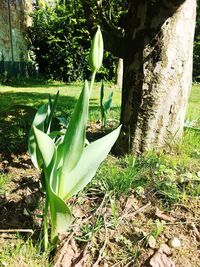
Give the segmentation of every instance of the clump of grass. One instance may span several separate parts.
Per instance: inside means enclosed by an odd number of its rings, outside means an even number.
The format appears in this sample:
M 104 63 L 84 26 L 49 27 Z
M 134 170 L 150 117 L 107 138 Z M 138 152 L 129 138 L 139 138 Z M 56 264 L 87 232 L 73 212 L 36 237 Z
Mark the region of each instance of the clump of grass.
M 182 202 L 189 196 L 198 196 L 200 192 L 200 184 L 199 186 L 200 176 L 199 167 L 197 159 L 191 160 L 190 154 L 193 151 L 182 151 L 180 156 L 180 151 L 176 150 L 170 155 L 164 152 L 160 152 L 159 155 L 154 152 L 150 152 L 144 157 L 139 157 L 136 159 L 130 155 L 120 159 L 115 158 L 110 156 L 105 163 L 103 163 L 94 181 L 92 186 L 96 185 L 106 192 L 111 192 L 113 196 L 128 195 L 134 193 L 138 196 L 145 196 L 148 192 L 152 192 L 152 194 L 156 199 L 160 199 L 166 205 L 170 205 L 175 203 Z
M 111 192 L 115 194 L 114 195 L 118 196 L 123 193 L 123 194 L 127 194 L 130 190 L 132 188 L 133 178 L 135 176 L 136 172 L 135 168 L 129 164 L 125 158 L 120 160 L 110 156 L 102 165 L 96 176 L 96 177 L 92 186 L 94 186 L 94 183 L 98 183 L 96 184 L 101 187 L 101 189 L 107 192 Z
M 8 184 L 11 180 L 11 177 L 9 175 L 5 174 L 0 174 L 0 194 L 4 194 L 8 189 Z
M 0 254 L 0 266 L 7 266 L 5 267 L 21 266 L 38 267 L 45 266 L 43 267 L 48 267 L 52 266 L 49 262 L 49 260 L 47 254 L 41 251 L 40 245 L 36 244 L 35 246 L 30 238 L 25 242 L 21 239 L 18 238 L 17 242 L 15 241 L 7 243 L 5 241 L 5 243 L 1 245 Z

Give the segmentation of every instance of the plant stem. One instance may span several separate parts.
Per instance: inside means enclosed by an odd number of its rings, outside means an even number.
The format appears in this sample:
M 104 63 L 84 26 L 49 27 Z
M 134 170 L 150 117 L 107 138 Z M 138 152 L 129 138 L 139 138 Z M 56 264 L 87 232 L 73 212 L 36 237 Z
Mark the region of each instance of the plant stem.
M 90 85 L 90 89 L 89 87 L 90 93 L 91 93 L 94 83 L 96 74 L 96 72 L 95 70 L 92 74 Z

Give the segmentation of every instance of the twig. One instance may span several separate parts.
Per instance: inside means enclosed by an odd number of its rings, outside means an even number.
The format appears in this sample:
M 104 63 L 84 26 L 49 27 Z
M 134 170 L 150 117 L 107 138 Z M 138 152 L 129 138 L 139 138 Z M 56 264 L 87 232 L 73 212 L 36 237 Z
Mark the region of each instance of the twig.
M 125 262 L 123 261 L 119 262 L 118 262 L 112 265 L 111 267 L 118 267 L 119 266 L 121 262 Z
M 197 228 L 194 223 L 191 223 L 191 226 L 195 234 L 198 241 L 200 242 L 200 234 Z
M 183 222 L 185 221 L 178 221 L 176 222 L 165 222 L 165 225 L 180 225 L 178 224 L 187 225 L 192 225 L 190 224 L 194 223 L 194 221 L 192 222 L 191 220 L 190 222 L 188 221 Z M 200 220 L 195 220 L 195 222 L 197 222 Z
M 103 253 L 106 247 L 106 246 L 108 239 L 108 233 L 106 223 L 106 216 L 105 214 L 104 219 L 105 234 L 105 240 L 103 246 L 100 251 L 98 257 L 96 261 L 93 265 L 93 267 L 99 266 L 98 265 L 101 259 Z
M 119 219 L 119 221 L 121 221 L 126 217 L 127 218 L 128 217 L 137 215 L 137 214 L 142 212 L 146 209 L 151 205 L 151 202 L 148 202 L 147 204 L 141 207 L 135 211 L 131 213 L 128 214 L 128 211 L 122 215 Z
M 14 233 L 18 232 L 23 233 L 30 233 L 32 236 L 34 232 L 32 229 L 0 229 L 0 233 Z
M 75 266 L 84 266 L 84 262 L 87 260 L 88 254 L 87 254 L 89 246 L 90 246 L 90 242 L 88 242 L 85 247 L 82 253 L 81 253 L 79 257 L 81 256 L 81 258 L 78 262 L 77 261 Z
M 124 259 L 119 262 L 113 264 L 111 267 L 125 266 L 130 266 L 128 265 L 134 261 L 135 260 L 131 258 L 133 257 L 129 258 L 131 257 L 128 258 L 133 260 L 129 261 L 126 265 L 124 265 L 127 260 L 128 259 Z
M 105 201 L 108 196 L 107 192 L 104 196 L 102 201 L 100 205 L 97 209 L 93 215 L 100 213 L 98 212 L 102 210 L 103 206 Z
M 173 206 L 177 206 L 178 207 L 183 208 L 187 211 L 194 213 L 191 209 L 192 208 L 190 208 L 183 204 L 178 203 L 174 203 L 176 204 L 173 204 Z
M 134 266 L 130 264 L 133 264 L 135 262 L 135 258 L 132 259 L 132 260 L 127 263 L 124 267 L 125 267 Z

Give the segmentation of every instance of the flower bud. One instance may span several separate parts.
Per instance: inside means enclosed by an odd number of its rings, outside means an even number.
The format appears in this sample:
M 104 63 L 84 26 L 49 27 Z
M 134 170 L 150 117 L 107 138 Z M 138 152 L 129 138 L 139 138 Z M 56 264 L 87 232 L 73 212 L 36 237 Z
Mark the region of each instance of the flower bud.
M 97 71 L 98 71 L 102 64 L 103 56 L 103 39 L 101 31 L 99 25 L 98 28 L 96 32 L 92 41 L 90 50 L 89 59 L 89 65 L 92 71 L 92 72 Z

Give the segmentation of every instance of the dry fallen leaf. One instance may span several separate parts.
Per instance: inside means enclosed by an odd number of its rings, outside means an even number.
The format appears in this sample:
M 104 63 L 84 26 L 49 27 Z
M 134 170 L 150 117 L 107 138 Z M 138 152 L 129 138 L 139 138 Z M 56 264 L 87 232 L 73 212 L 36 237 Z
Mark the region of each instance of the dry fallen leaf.
M 160 210 L 157 208 L 156 209 L 155 216 L 162 220 L 172 222 L 174 222 L 176 219 L 170 216 L 165 214 Z
M 54 266 L 55 267 L 81 267 L 85 266 L 85 264 L 89 256 L 88 252 L 89 244 L 91 243 L 87 243 L 87 244 L 81 252 L 77 247 L 76 243 L 73 238 L 68 242 L 66 242 L 63 246 L 60 251 L 59 256 Z
M 169 258 L 169 255 L 171 254 L 171 250 L 170 249 L 167 245 L 163 244 L 165 245 L 161 245 L 161 247 L 156 251 L 154 255 L 150 258 L 145 266 L 148 267 L 175 267 L 175 263 Z
M 73 260 L 76 259 L 79 255 L 78 250 L 75 243 L 73 239 L 71 239 L 70 242 L 65 243 L 61 249 L 60 250 L 60 251 L 58 259 L 55 264 L 54 267 L 71 267 L 72 265 Z

